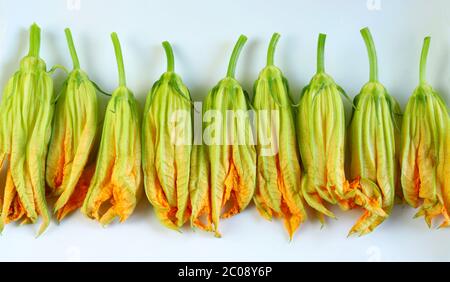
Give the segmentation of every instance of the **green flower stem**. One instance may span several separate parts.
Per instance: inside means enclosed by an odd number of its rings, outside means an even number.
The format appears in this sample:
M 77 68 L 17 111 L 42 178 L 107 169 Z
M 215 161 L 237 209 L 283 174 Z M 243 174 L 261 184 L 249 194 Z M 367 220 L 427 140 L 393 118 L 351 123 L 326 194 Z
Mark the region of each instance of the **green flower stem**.
M 378 80 L 378 67 L 376 50 L 374 44 L 372 36 L 369 29 L 366 27 L 360 31 L 363 38 L 365 42 L 368 53 L 370 66 L 370 81 L 373 82 L 377 82 Z
M 124 67 L 122 52 L 119 40 L 117 35 L 114 31 L 111 35 L 111 36 L 113 43 L 118 67 L 119 81 L 119 85 L 122 86 L 126 86 L 126 78 L 125 74 Z
M 322 73 L 325 71 L 324 64 L 324 50 L 325 48 L 326 34 L 319 34 L 317 52 L 317 73 Z
M 239 57 L 239 55 L 243 47 L 247 40 L 247 37 L 243 35 L 241 35 L 238 40 L 233 50 L 232 55 L 229 62 L 227 73 L 227 77 L 232 78 L 236 77 L 235 76 L 235 72 L 237 61 Z
M 169 42 L 168 41 L 164 41 L 162 44 L 165 50 L 166 55 L 167 59 L 167 72 L 174 72 L 174 59 L 173 50 Z
M 424 39 L 421 56 L 420 65 L 420 84 L 426 84 L 426 70 L 427 60 L 430 43 L 431 38 L 429 36 Z
M 267 56 L 267 66 L 270 66 L 274 64 L 274 55 L 277 44 L 280 37 L 280 34 L 276 33 L 274 33 L 269 44 Z
M 30 44 L 28 56 L 39 57 L 40 46 L 41 34 L 41 30 L 37 24 L 35 22 L 30 28 Z
M 73 68 L 75 69 L 79 69 L 80 67 L 80 65 L 76 50 L 74 44 L 71 32 L 69 28 L 66 28 L 65 31 L 66 38 L 73 64 Z

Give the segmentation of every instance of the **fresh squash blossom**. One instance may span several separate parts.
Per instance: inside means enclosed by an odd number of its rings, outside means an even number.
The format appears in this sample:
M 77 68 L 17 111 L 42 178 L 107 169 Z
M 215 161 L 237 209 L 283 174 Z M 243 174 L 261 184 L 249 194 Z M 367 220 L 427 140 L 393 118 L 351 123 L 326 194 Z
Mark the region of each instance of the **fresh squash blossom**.
M 448 165 L 448 148 L 447 139 L 450 128 L 448 112 L 445 103 L 439 94 L 427 83 L 425 75 L 427 58 L 431 38 L 426 36 L 423 46 L 420 67 L 420 82 L 410 98 L 406 107 L 403 120 L 401 140 L 401 182 L 405 201 L 412 206 L 420 209 L 416 216 L 424 216 L 426 222 L 430 227 L 435 216 L 443 216 L 444 220 L 440 227 L 450 226 L 450 216 L 448 202 L 444 200 L 449 198 L 449 194 L 447 182 L 449 182 Z
M 136 101 L 132 92 L 127 88 L 124 69 L 121 47 L 116 33 L 112 33 L 111 37 L 114 45 L 118 65 L 119 79 L 119 86 L 113 93 L 111 99 L 108 103 L 106 111 L 98 155 L 94 174 L 90 183 L 87 195 L 83 203 L 81 211 L 87 216 L 98 220 L 102 225 L 106 225 L 118 217 L 120 222 L 125 221 L 133 212 L 142 193 L 141 148 L 141 131 L 139 115 Z
M 269 46 L 266 66 L 260 73 L 258 79 L 255 83 L 254 90 L 253 106 L 256 114 L 257 158 L 256 189 L 254 199 L 257 208 L 261 215 L 270 220 L 273 216 L 282 218 L 291 239 L 300 224 L 306 220 L 306 213 L 303 206 L 300 185 L 301 170 L 300 165 L 300 157 L 297 143 L 294 111 L 287 82 L 280 69 L 274 65 L 274 53 L 280 34 L 274 33 Z
M 147 98 L 144 112 L 142 136 L 142 160 L 145 183 L 145 189 L 147 196 L 154 208 L 155 213 L 161 222 L 166 226 L 173 229 L 179 229 L 189 218 L 189 211 L 188 207 L 189 193 L 190 164 L 193 133 L 192 120 L 191 99 L 189 91 L 180 78 L 174 71 L 174 61 L 172 48 L 168 42 L 163 42 L 168 62 L 167 70 L 153 86 Z

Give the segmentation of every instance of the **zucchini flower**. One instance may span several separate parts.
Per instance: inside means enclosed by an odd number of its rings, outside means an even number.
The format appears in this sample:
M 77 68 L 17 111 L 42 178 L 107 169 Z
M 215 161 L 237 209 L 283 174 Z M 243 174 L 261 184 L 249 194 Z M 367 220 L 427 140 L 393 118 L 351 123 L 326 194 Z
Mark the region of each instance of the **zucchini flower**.
M 189 189 L 190 162 L 193 134 L 191 104 L 191 99 L 189 91 L 180 78 L 174 71 L 174 60 L 172 48 L 168 42 L 162 42 L 167 56 L 167 70 L 153 86 L 146 100 L 143 122 L 142 162 L 145 182 L 145 189 L 148 199 L 154 207 L 155 213 L 161 222 L 166 226 L 173 229 L 177 229 L 183 225 L 189 217 L 188 207 Z
M 448 132 L 450 128 L 448 112 L 445 103 L 439 94 L 427 82 L 425 76 L 427 59 L 430 42 L 430 37 L 426 37 L 424 41 L 420 63 L 420 84 L 414 91 L 407 104 L 404 115 L 401 138 L 401 182 L 405 201 L 412 206 L 420 209 L 416 216 L 424 216 L 425 220 L 429 227 L 436 216 L 442 215 L 444 219 L 441 227 L 450 225 L 449 206 L 444 204 L 444 199 L 449 197 L 449 191 L 445 189 L 449 174 L 445 172 L 445 166 L 449 166 L 445 153 L 447 144 Z
M 254 201 L 258 210 L 262 216 L 270 220 L 274 216 L 283 218 L 285 226 L 291 239 L 296 230 L 306 218 L 306 213 L 303 206 L 300 188 L 300 178 L 301 174 L 300 163 L 300 157 L 297 144 L 294 112 L 287 82 L 280 69 L 273 64 L 276 45 L 280 36 L 276 32 L 272 38 L 269 46 L 266 66 L 260 73 L 254 87 L 254 96 L 253 105 L 256 115 L 257 137 L 257 173 Z
M 98 115 L 98 106 L 95 86 L 90 80 L 85 72 L 81 69 L 70 30 L 66 28 L 65 32 L 73 64 L 73 69 L 64 83 L 62 91 L 56 104 L 53 128 L 46 165 L 46 180 L 51 193 L 58 197 L 54 209 L 58 220 L 62 220 L 67 214 L 81 206 L 87 192 L 94 169 L 93 165 L 88 166 L 88 162 L 93 160 L 90 157 L 97 131 Z
M 372 231 L 387 218 L 393 208 L 398 176 L 396 172 L 399 168 L 398 152 L 400 121 L 401 110 L 396 100 L 390 96 L 385 88 L 378 80 L 378 69 L 376 52 L 371 34 L 368 28 L 363 28 L 361 32 L 367 48 L 370 62 L 370 81 L 363 86 L 360 92 L 354 99 L 354 109 L 349 128 L 348 139 L 350 155 L 349 174 L 353 180 L 350 185 L 354 196 L 352 206 L 360 206 L 365 210 L 363 214 L 350 231 L 349 235 L 356 233 L 363 235 Z
M 301 182 L 301 190 L 307 203 L 318 212 L 319 219 L 324 222 L 323 214 L 334 219 L 335 215 L 325 206 L 325 203 L 337 204 L 343 209 L 348 209 L 349 205 L 345 199 L 348 188 L 348 183 L 346 179 L 344 162 L 345 158 L 345 113 L 341 95 L 347 96 L 341 87 L 335 83 L 332 77 L 325 73 L 324 64 L 324 53 L 326 34 L 320 34 L 318 40 L 317 63 L 317 72 L 302 92 L 299 104 L 299 112 L 297 118 L 299 145 L 304 171 Z
M 21 60 L 20 68 L 9 81 L 5 89 L 0 107 L 0 162 L 2 166 L 5 160 L 9 161 L 3 197 L 1 215 L 1 229 L 4 224 L 22 219 L 22 223 L 35 223 L 40 215 L 43 220 L 38 235 L 45 231 L 50 221 L 50 214 L 47 207 L 45 196 L 45 160 L 51 132 L 51 126 L 54 109 L 55 99 L 53 88 L 53 82 L 49 74 L 46 70 L 46 63 L 39 57 L 41 29 L 34 23 L 30 28 L 30 47 L 28 55 Z
M 241 35 L 233 50 L 228 69 L 227 76 L 223 79 L 208 93 L 203 106 L 203 135 L 205 144 L 203 148 L 196 147 L 193 154 L 193 164 L 200 164 L 197 169 L 193 170 L 190 188 L 192 192 L 191 203 L 192 210 L 191 221 L 192 226 L 196 226 L 207 230 L 214 231 L 216 236 L 220 236 L 218 229 L 219 219 L 230 217 L 244 210 L 251 200 L 255 191 L 256 168 L 256 154 L 250 120 L 248 96 L 239 83 L 235 78 L 235 68 L 241 50 L 247 39 L 245 36 Z M 202 222 L 202 217 L 206 215 L 207 223 Z M 203 187 L 194 187 L 194 184 L 201 184 Z
M 111 34 L 118 66 L 119 80 L 119 86 L 113 93 L 111 99 L 108 103 L 106 111 L 98 155 L 94 174 L 90 183 L 89 189 L 81 210 L 87 216 L 97 220 L 103 225 L 107 225 L 118 216 L 120 222 L 125 221 L 133 212 L 142 191 L 141 150 L 140 121 L 136 101 L 131 91 L 127 87 L 121 48 L 116 32 Z

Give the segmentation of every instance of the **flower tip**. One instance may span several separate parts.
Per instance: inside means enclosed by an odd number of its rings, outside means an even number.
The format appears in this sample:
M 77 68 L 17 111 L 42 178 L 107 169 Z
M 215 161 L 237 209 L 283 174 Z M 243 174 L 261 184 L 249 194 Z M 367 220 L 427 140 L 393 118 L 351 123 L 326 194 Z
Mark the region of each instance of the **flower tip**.
M 45 231 L 48 225 L 49 224 L 45 224 L 47 225 L 41 226 L 39 230 L 35 236 L 35 240 L 36 239 L 42 235 Z
M 413 219 L 415 219 L 421 217 L 423 215 L 422 211 L 420 211 L 416 213 L 413 217 Z
M 289 232 L 289 241 L 287 242 L 292 243 L 293 242 L 294 232 Z
M 432 219 L 427 217 L 425 219 L 427 225 L 429 229 L 432 229 Z
M 442 229 L 447 227 L 450 226 L 450 221 L 446 220 L 440 224 L 437 229 Z
M 356 232 L 353 228 L 348 232 L 347 237 L 348 238 L 352 236 L 352 235 L 356 233 Z

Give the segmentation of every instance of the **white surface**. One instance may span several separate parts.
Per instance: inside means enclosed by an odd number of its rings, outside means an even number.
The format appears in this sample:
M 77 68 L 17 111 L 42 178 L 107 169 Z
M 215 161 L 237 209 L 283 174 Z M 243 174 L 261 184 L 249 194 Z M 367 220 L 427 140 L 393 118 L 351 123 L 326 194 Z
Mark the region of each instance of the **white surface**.
M 177 71 L 191 90 L 194 99 L 200 100 L 214 84 L 224 76 L 232 47 L 240 34 L 246 34 L 249 38 L 238 64 L 237 77 L 248 90 L 264 65 L 268 41 L 274 30 L 282 34 L 276 54 L 276 64 L 284 70 L 296 99 L 315 71 L 316 42 L 319 31 L 328 33 L 326 49 L 326 70 L 353 97 L 368 78 L 368 59 L 359 28 L 370 26 L 374 37 L 379 57 L 380 79 L 403 106 L 418 81 L 418 63 L 423 37 L 430 34 L 432 38 L 428 69 L 428 79 L 443 95 L 445 100 L 449 102 L 450 85 L 449 80 L 450 2 L 445 0 L 354 0 L 286 1 L 237 0 L 217 1 L 204 0 L 176 1 L 48 0 L 42 1 L 0 0 L 0 87 L 4 86 L 9 76 L 17 69 L 20 58 L 26 54 L 28 47 L 28 27 L 35 20 L 43 29 L 41 54 L 49 66 L 56 64 L 71 65 L 63 31 L 66 26 L 71 27 L 82 66 L 98 84 L 110 91 L 117 85 L 116 63 L 109 35 L 111 31 L 117 31 L 122 44 L 129 87 L 134 91 L 140 102 L 144 101 L 147 91 L 165 68 L 165 57 L 160 42 L 169 40 L 174 48 Z M 339 221 L 330 220 L 322 230 L 319 223 L 310 221 L 303 225 L 291 243 L 279 222 L 267 222 L 259 216 L 253 206 L 234 218 L 222 221 L 220 228 L 224 238 L 218 239 L 202 231 L 193 232 L 186 228 L 183 234 L 165 229 L 158 223 L 144 198 L 135 214 L 124 225 L 114 224 L 105 229 L 76 213 L 58 226 L 54 222 L 45 234 L 37 239 L 33 238 L 38 226 L 18 226 L 11 224 L 6 227 L 0 239 L 0 260 L 225 260 L 229 261 L 266 260 L 355 260 L 359 261 L 396 260 L 450 260 L 450 230 L 429 230 L 422 219 L 412 219 L 415 210 L 407 207 L 396 207 L 391 217 L 373 233 L 361 238 L 346 238 L 346 234 L 361 212 L 338 213 Z M 63 76 L 57 75 L 57 84 Z

